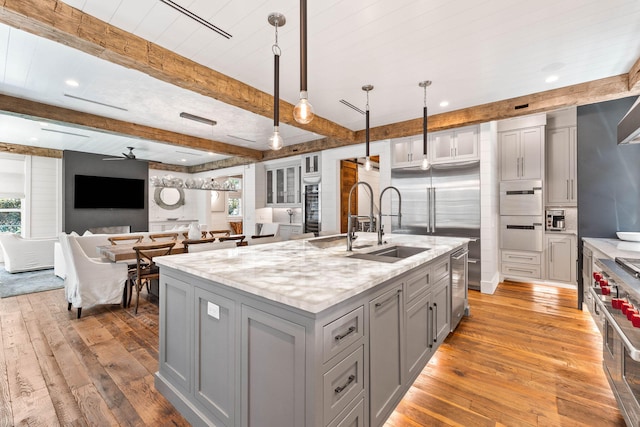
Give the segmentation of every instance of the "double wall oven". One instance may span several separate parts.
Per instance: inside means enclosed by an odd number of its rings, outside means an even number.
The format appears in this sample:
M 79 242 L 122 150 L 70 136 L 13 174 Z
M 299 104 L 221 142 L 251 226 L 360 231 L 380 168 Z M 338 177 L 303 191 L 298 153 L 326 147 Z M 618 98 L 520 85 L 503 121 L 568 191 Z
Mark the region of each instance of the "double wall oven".
M 542 180 L 523 180 L 521 181 L 504 181 L 500 183 L 500 248 L 504 250 L 543 251 L 543 234 L 544 230 L 543 215 Z
M 596 259 L 589 289 L 593 303 L 590 309 L 603 335 L 603 369 L 628 426 L 640 426 L 640 264 L 640 260 L 618 258 L 614 261 L 607 259 Z

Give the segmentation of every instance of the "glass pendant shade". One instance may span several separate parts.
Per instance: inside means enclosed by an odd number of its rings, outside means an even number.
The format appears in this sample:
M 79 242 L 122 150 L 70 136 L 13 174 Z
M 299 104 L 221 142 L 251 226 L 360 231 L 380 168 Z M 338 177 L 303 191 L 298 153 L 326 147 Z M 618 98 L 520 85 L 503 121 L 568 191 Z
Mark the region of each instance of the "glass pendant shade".
M 280 150 L 283 146 L 284 144 L 282 136 L 280 135 L 278 127 L 274 127 L 274 131 L 272 136 L 269 139 L 269 145 L 272 150 Z
M 428 170 L 430 166 L 430 164 L 428 160 L 428 156 L 424 154 L 422 162 L 420 167 L 421 167 L 422 170 Z
M 293 112 L 294 119 L 301 124 L 307 124 L 311 122 L 315 116 L 313 107 L 308 101 L 307 97 L 307 93 L 303 91 L 300 95 L 300 100 L 295 106 Z
M 370 171 L 372 170 L 372 166 L 371 162 L 370 157 L 367 156 L 365 160 L 365 164 L 364 167 L 366 171 Z

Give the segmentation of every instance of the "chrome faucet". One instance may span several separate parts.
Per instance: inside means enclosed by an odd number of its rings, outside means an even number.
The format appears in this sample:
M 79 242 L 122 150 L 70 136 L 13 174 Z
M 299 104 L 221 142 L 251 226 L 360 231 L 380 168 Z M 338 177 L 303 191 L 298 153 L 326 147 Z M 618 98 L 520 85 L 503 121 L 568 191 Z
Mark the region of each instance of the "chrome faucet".
M 352 251 L 352 243 L 357 237 L 353 228 L 353 218 L 351 214 L 351 197 L 354 189 L 359 185 L 364 185 L 369 189 L 370 201 L 369 227 L 369 231 L 371 231 L 373 226 L 373 209 L 374 205 L 373 198 L 373 191 L 371 187 L 367 182 L 361 181 L 357 182 L 351 187 L 348 198 L 348 205 L 347 240 L 347 251 Z
M 401 196 L 400 192 L 396 187 L 392 186 L 388 186 L 381 191 L 379 199 L 379 209 L 377 229 L 378 237 L 378 245 L 382 245 L 382 237 L 384 233 L 383 231 L 382 218 L 384 216 L 398 216 L 398 224 L 401 229 Z M 384 215 L 382 213 L 382 199 L 385 192 L 390 189 L 395 190 L 398 195 L 398 215 L 390 215 L 392 214 Z

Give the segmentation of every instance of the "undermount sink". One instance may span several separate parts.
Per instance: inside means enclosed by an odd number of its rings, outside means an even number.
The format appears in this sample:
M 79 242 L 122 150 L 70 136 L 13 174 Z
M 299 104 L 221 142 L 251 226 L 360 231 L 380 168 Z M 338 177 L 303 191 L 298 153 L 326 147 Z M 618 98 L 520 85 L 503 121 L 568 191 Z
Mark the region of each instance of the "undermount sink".
M 342 234 L 340 235 L 334 235 L 325 237 L 321 237 L 308 240 L 308 244 L 309 243 L 319 248 L 323 248 L 332 247 L 336 246 L 340 244 L 346 245 L 347 234 Z
M 355 253 L 349 257 L 354 258 L 382 262 L 393 263 L 431 249 L 427 248 L 406 246 L 397 245 L 388 247 L 367 253 Z

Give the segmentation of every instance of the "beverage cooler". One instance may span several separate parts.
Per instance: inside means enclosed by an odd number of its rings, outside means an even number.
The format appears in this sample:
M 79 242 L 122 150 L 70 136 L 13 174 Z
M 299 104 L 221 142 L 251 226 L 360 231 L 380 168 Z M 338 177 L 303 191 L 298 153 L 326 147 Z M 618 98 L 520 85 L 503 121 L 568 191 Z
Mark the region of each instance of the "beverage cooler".
M 305 177 L 303 181 L 303 233 L 313 232 L 317 236 L 320 230 L 320 181 L 319 177 L 313 178 Z

